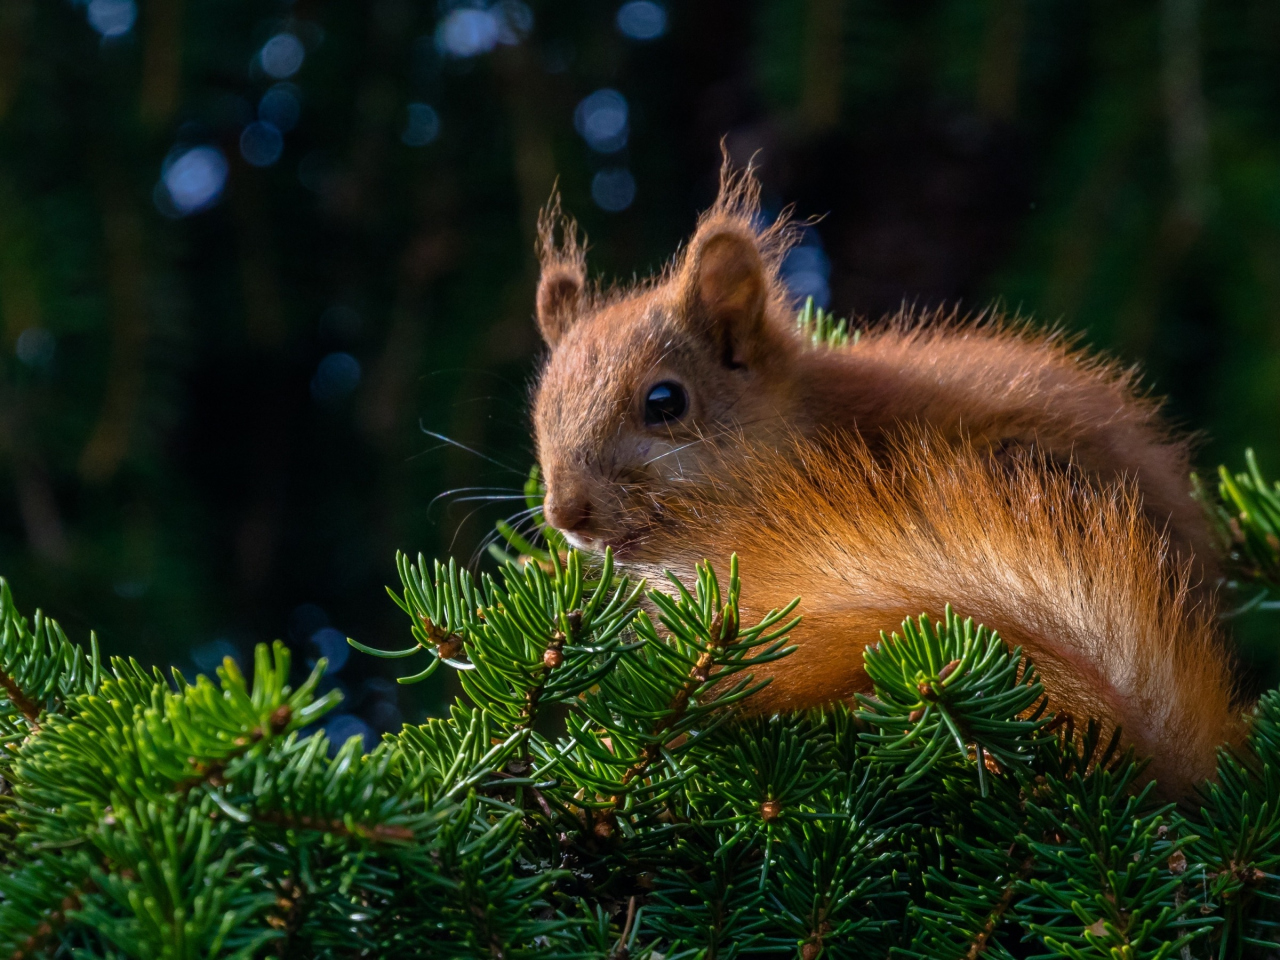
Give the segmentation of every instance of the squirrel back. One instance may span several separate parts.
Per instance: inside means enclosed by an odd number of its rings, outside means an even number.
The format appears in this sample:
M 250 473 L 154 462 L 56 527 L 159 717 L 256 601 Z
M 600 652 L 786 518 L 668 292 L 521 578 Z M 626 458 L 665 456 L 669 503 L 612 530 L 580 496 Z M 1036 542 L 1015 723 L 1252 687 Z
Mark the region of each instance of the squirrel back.
M 1197 578 L 1216 574 L 1216 547 L 1205 507 L 1191 495 L 1190 443 L 1167 428 L 1159 414 L 1159 404 L 1140 389 L 1136 369 L 1124 368 L 1075 347 L 1070 338 L 994 314 L 969 320 L 939 313 L 917 317 L 905 313 L 870 330 L 845 349 L 810 351 L 803 361 L 810 382 L 827 396 L 856 378 L 862 387 L 844 388 L 851 407 L 870 392 L 874 399 L 853 418 L 854 427 L 874 448 L 882 437 L 890 442 L 906 428 L 923 424 L 941 438 L 962 442 L 1004 461 L 1036 454 L 1055 470 L 1067 468 L 1105 484 L 1120 477 L 1132 480 L 1140 494 L 1141 508 L 1181 555 L 1197 557 Z M 833 425 L 838 429 L 850 428 L 844 420 Z
M 797 330 L 791 298 L 779 269 L 796 232 L 784 217 L 761 227 L 756 179 L 725 167 L 718 202 L 704 214 L 686 250 L 660 275 L 629 289 L 601 290 L 587 283 L 584 251 L 574 226 L 553 202 L 541 220 L 542 273 L 537 296 L 537 320 L 550 350 L 534 396 L 534 421 L 539 459 L 547 485 L 546 517 L 578 547 L 620 551 L 661 518 L 661 502 L 708 479 L 709 464 L 732 462 L 740 439 L 786 451 L 795 432 L 819 443 L 827 431 L 857 433 L 876 454 L 915 426 L 926 426 L 945 442 L 970 446 L 1002 464 L 1031 456 L 1104 485 L 1124 476 L 1135 482 L 1144 512 L 1183 556 L 1195 556 L 1197 580 L 1213 582 L 1215 550 L 1205 512 L 1191 496 L 1188 445 L 1162 425 L 1156 403 L 1139 390 L 1134 373 L 1075 349 L 1061 336 L 1036 332 L 1023 323 L 990 318 L 965 321 L 950 315 L 904 316 L 873 327 L 846 348 L 815 347 Z
M 665 502 L 665 522 L 632 544 L 628 565 L 652 577 L 667 568 L 687 577 L 704 557 L 723 565 L 732 551 L 741 557 L 744 617 L 758 617 L 800 595 L 803 620 L 792 636 L 797 652 L 755 672 L 772 680 L 754 702 L 763 711 L 799 709 L 844 699 L 871 688 L 863 667 L 862 649 L 922 611 L 939 617 L 946 605 L 1000 633 L 1010 646 L 1020 646 L 1041 672 L 1052 710 L 1122 728 L 1125 741 L 1152 760 L 1151 771 L 1165 795 L 1176 795 L 1213 773 L 1217 747 L 1238 738 L 1242 728 L 1226 657 L 1208 600 L 1189 589 L 1190 573 L 1144 516 L 1133 484 L 1088 485 L 1034 457 L 998 465 L 980 451 L 916 430 L 878 453 L 853 435 L 829 436 L 821 445 L 797 438 L 786 451 L 749 445 L 736 450 L 712 481 L 693 484 Z

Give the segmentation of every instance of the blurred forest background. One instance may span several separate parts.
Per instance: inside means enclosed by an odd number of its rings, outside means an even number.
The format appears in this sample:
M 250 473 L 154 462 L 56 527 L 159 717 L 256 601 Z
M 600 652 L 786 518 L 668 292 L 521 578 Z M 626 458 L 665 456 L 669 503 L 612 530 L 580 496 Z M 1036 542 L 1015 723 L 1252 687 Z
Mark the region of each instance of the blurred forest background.
M 868 319 L 906 303 L 984 306 L 994 301 L 1065 327 L 1145 370 L 1181 425 L 1205 432 L 1200 467 L 1239 466 L 1250 443 L 1272 475 L 1280 468 L 1280 5 L 1274 1 L 1106 0 L 503 0 L 5 0 L 0 6 L 0 567 L 23 603 L 52 610 L 78 640 L 95 627 L 107 651 L 203 671 L 257 641 L 283 636 L 305 658 L 333 655 L 330 681 L 349 693 L 340 733 L 374 733 L 437 708 L 443 689 L 398 688 L 371 658 L 348 655 L 342 636 L 398 647 L 406 625 L 386 595 L 396 549 L 469 558 L 496 518 L 522 505 L 466 498 L 515 493 L 532 458 L 525 402 L 540 349 L 532 323 L 534 216 L 556 180 L 593 241 L 592 269 L 620 279 L 661 266 L 713 195 L 722 136 L 739 164 L 758 152 L 770 206 L 825 216 L 786 264 L 794 292 Z M 1255 647 L 1256 666 L 1276 676 L 1276 646 Z

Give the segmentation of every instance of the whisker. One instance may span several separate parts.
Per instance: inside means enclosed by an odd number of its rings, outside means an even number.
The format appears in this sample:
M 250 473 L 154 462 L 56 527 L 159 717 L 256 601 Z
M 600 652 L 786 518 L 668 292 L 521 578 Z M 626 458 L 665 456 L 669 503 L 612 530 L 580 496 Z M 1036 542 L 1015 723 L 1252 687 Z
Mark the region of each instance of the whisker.
M 467 514 L 458 524 L 447 548 L 446 551 L 451 554 L 463 527 L 470 521 L 470 519 L 485 508 L 484 503 Z
M 478 457 L 494 465 L 523 477 L 528 473 L 478 451 L 442 434 L 430 430 L 420 423 L 419 427 L 422 432 L 431 437 L 438 440 L 447 445 L 455 447 Z
M 460 497 L 450 502 L 452 503 L 483 502 L 497 502 L 522 501 L 527 498 L 521 493 L 519 494 L 511 494 L 495 495 L 495 494 Z
M 647 466 L 666 457 L 702 443 L 707 443 L 725 436 L 738 432 L 744 427 L 773 420 L 782 419 L 781 414 L 753 419 L 749 421 L 736 422 L 731 425 L 727 425 L 712 433 L 700 436 L 686 443 L 658 455 L 643 463 L 642 466 Z
M 479 562 L 491 544 L 497 543 L 502 534 L 495 526 L 489 533 L 479 541 L 468 562 L 469 567 L 474 568 Z M 540 509 L 538 506 L 516 512 L 505 520 L 517 533 L 521 533 L 521 529 L 527 522 L 531 521 Z
M 480 540 L 467 561 L 467 568 L 475 572 L 478 567 L 481 560 L 491 545 L 497 542 L 499 538 L 499 532 L 495 529 Z
M 514 526 L 519 522 L 523 522 L 527 519 L 535 516 L 541 512 L 541 505 L 527 507 L 512 514 L 504 518 L 505 522 Z
M 512 487 L 501 487 L 472 486 L 455 488 L 441 492 L 431 499 L 428 505 L 429 510 L 435 503 L 444 498 L 459 493 L 475 493 L 485 491 L 507 494 L 516 494 L 521 492 L 518 488 Z
M 679 452 L 690 447 L 707 442 L 708 438 L 700 437 L 682 445 L 669 450 L 642 463 L 641 466 L 648 466 L 668 456 Z

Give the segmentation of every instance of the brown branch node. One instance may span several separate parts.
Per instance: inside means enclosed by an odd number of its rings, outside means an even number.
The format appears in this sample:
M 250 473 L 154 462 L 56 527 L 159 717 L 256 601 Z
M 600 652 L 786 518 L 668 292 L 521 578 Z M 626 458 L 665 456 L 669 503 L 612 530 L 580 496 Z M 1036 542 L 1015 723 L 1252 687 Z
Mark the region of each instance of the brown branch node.
M 40 708 L 19 686 L 13 677 L 0 670 L 0 684 L 10 701 L 32 725 L 36 726 L 42 712 Z
M 81 898 L 83 894 L 96 892 L 96 885 L 90 880 L 86 880 L 82 886 L 71 890 L 60 902 L 57 908 L 51 912 L 11 954 L 11 960 L 27 960 L 42 953 L 47 943 L 57 930 L 68 922 L 68 914 L 80 910 L 82 903 Z
M 344 821 L 307 815 L 295 815 L 275 810 L 255 815 L 257 821 L 291 830 L 307 830 L 326 833 L 342 837 L 352 837 L 376 842 L 409 841 L 414 840 L 414 831 L 408 827 L 383 824 L 366 825 L 357 823 L 349 827 Z

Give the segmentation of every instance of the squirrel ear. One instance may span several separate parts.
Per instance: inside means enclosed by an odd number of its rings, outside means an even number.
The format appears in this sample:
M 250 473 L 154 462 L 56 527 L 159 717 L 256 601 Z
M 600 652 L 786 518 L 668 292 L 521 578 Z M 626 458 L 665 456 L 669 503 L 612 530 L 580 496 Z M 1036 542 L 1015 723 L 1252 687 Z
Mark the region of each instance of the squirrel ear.
M 703 326 L 723 348 L 726 362 L 739 365 L 751 351 L 763 324 L 768 293 L 768 281 L 765 265 L 754 237 L 736 229 L 724 229 L 696 238 L 691 251 L 685 288 L 686 307 L 695 323 Z
M 561 265 L 556 265 L 544 270 L 540 278 L 536 298 L 537 322 L 544 339 L 548 345 L 554 348 L 576 318 L 581 300 L 583 281 L 581 275 Z
M 580 241 L 576 222 L 562 212 L 559 193 L 553 189 L 552 196 L 539 214 L 537 252 L 542 267 L 536 298 L 537 321 L 546 344 L 554 348 L 577 317 L 582 302 L 586 276 L 585 245 Z

